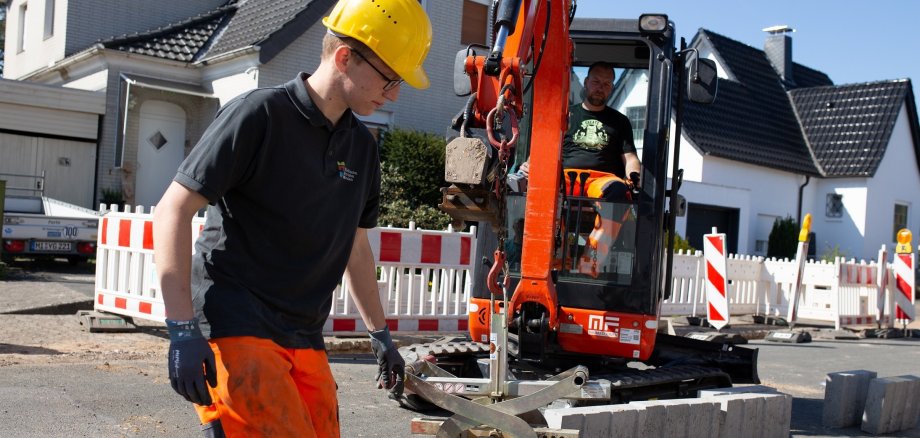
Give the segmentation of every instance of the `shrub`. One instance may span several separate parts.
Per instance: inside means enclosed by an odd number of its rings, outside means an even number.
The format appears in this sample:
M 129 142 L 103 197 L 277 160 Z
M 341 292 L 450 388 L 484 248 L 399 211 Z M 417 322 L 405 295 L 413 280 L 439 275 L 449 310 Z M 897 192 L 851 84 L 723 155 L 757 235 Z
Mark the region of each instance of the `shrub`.
M 799 232 L 798 225 L 792 217 L 788 216 L 783 219 L 776 219 L 774 223 L 768 239 L 768 246 L 767 257 L 781 259 L 792 259 L 795 257 L 798 243 L 798 234 Z
M 835 263 L 836 259 L 841 257 L 845 259 L 847 256 L 846 252 L 841 250 L 839 244 L 835 244 L 832 248 L 827 242 L 825 245 L 826 247 L 824 253 L 823 251 L 820 257 L 820 260 L 830 263 Z
M 400 189 L 399 199 L 405 199 L 412 208 L 424 206 L 429 206 L 435 208 L 441 199 L 440 188 L 446 186 L 444 179 L 445 148 L 446 144 L 445 140 L 433 134 L 400 129 L 381 132 L 380 145 L 380 151 L 381 161 L 390 167 L 394 171 L 398 170 L 400 176 L 399 187 L 390 187 Z M 388 193 L 383 191 L 384 196 L 389 200 L 395 199 Z
M 378 226 L 384 226 L 391 225 L 395 227 L 407 228 L 410 221 L 415 221 L 417 228 L 439 230 L 445 229 L 451 221 L 449 216 L 439 210 L 436 206 L 426 205 L 413 205 L 410 194 L 407 189 L 405 178 L 397 167 L 389 163 L 382 163 L 380 213 L 378 220 Z
M 674 252 L 678 252 L 682 250 L 686 253 L 695 251 L 696 249 L 692 246 L 688 240 L 679 235 L 680 234 L 675 233 L 674 240 Z M 668 234 L 666 231 L 664 244 L 667 245 Z

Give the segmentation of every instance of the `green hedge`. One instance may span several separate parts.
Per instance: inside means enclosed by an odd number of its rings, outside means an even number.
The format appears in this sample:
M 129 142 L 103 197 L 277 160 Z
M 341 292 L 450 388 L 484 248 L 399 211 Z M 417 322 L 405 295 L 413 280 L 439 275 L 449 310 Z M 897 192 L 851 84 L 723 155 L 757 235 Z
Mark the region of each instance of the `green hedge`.
M 380 153 L 382 165 L 381 197 L 379 225 L 384 226 L 408 227 L 409 221 L 415 221 L 417 227 L 427 229 L 445 229 L 450 222 L 449 216 L 440 211 L 437 206 L 441 201 L 440 188 L 448 186 L 443 178 L 444 168 L 445 140 L 433 134 L 401 129 L 381 132 L 380 145 Z

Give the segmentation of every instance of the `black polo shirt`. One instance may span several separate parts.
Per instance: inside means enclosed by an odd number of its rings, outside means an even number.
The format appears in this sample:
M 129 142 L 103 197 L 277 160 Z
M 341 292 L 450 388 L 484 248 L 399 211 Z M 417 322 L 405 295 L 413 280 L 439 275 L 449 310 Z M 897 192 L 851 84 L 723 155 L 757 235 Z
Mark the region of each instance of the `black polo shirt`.
M 206 224 L 195 246 L 192 270 L 192 291 L 194 307 L 206 336 L 213 338 L 233 336 L 252 336 L 272 339 L 285 348 L 323 348 L 322 329 L 330 310 L 333 292 L 344 272 L 357 228 L 374 228 L 377 220 L 380 173 L 377 143 L 364 125 L 348 110 L 334 127 L 312 102 L 303 83 L 307 75 L 303 73 L 283 86 L 249 91 L 227 103 L 179 168 L 175 181 L 205 196 L 209 202 Z

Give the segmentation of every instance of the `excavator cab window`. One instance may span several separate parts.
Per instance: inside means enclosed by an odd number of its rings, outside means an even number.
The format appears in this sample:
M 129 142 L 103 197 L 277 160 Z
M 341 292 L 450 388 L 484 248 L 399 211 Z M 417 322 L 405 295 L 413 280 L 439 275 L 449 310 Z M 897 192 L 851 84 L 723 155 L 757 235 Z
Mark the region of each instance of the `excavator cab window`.
M 662 202 L 649 202 L 660 196 L 656 188 L 663 186 L 657 163 L 660 159 L 658 128 L 646 122 L 657 113 L 649 114 L 651 105 L 659 105 L 654 98 L 662 84 L 655 80 L 654 71 L 662 66 L 653 63 L 653 54 L 659 51 L 654 42 L 632 33 L 619 35 L 608 33 L 601 39 L 589 33 L 584 39 L 573 33 L 575 44 L 575 58 L 570 76 L 569 106 L 584 101 L 584 83 L 589 66 L 599 60 L 614 66 L 615 77 L 612 91 L 606 103 L 629 119 L 632 130 L 630 134 L 643 167 L 642 179 L 635 191 L 624 197 L 601 199 L 582 195 L 585 190 L 572 190 L 571 176 L 563 174 L 563 195 L 560 200 L 553 269 L 556 273 L 559 305 L 582 308 L 654 314 L 657 301 L 648 274 L 648 266 L 659 262 L 652 247 L 657 241 L 658 223 Z M 516 235 L 515 226 L 524 218 L 525 196 L 524 192 L 507 198 L 507 231 L 506 250 L 521 250 L 513 241 Z M 520 254 L 508 253 L 512 276 L 518 276 L 520 271 Z M 523 162 L 532 152 L 525 146 L 517 151 L 516 162 Z M 579 175 L 575 175 L 574 186 L 579 184 Z

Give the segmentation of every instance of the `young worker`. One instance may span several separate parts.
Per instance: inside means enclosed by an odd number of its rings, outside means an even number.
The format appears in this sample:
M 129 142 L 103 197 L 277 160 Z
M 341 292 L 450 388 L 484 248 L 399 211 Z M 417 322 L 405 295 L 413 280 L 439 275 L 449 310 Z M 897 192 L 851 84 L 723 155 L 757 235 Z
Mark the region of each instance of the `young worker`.
M 377 291 L 375 266 L 366 230 L 377 225 L 380 177 L 377 143 L 355 114 L 369 115 L 389 101 L 396 101 L 403 81 L 416 88 L 426 89 L 430 82 L 422 67 L 433 36 L 429 19 L 417 0 L 340 0 L 323 22 L 326 28 L 320 65 L 312 75 L 301 73 L 286 85 L 249 91 L 225 104 L 183 164 L 154 211 L 155 259 L 165 302 L 170 343 L 168 358 L 169 376 L 173 389 L 195 405 L 207 436 L 339 437 L 336 386 L 325 354 L 322 330 L 330 310 L 334 290 L 345 273 L 355 302 L 368 329 L 379 366 L 378 385 L 401 394 L 404 363 L 392 342 Z M 207 206 L 207 219 L 192 256 L 190 221 L 198 210 Z

